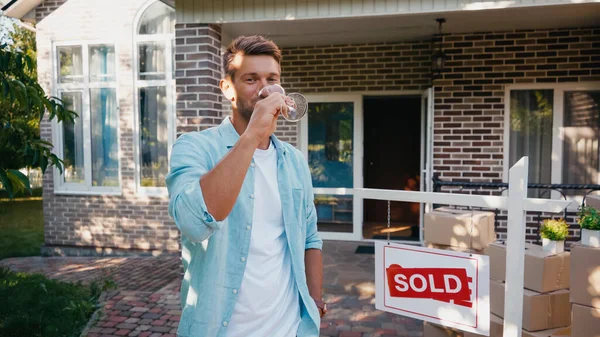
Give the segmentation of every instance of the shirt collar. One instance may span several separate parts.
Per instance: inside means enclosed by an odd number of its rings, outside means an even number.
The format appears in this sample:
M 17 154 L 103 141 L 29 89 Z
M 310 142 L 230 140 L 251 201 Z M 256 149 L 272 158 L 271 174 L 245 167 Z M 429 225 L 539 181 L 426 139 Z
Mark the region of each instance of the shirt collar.
M 232 148 L 235 144 L 240 138 L 240 136 L 233 125 L 229 116 L 224 117 L 222 122 L 218 128 L 220 134 L 226 145 L 228 149 Z M 287 151 L 280 140 L 273 134 L 270 138 L 279 154 L 287 155 Z

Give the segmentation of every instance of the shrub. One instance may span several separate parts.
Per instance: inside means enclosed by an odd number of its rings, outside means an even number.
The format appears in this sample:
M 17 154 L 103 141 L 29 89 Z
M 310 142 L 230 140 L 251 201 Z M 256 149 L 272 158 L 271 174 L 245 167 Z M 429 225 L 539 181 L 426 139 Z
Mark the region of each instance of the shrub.
M 541 237 L 554 241 L 564 241 L 568 236 L 568 226 L 565 220 L 561 218 L 562 219 L 545 219 L 541 227 L 540 231 Z

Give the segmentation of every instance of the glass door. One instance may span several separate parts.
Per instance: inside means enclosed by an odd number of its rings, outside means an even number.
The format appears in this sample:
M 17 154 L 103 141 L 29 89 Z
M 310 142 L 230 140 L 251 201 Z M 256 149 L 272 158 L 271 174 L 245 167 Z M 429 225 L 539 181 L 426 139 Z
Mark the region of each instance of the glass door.
M 309 104 L 308 114 L 301 123 L 301 148 L 307 159 L 311 173 L 314 192 L 315 203 L 318 219 L 318 230 L 322 239 L 335 240 L 361 240 L 362 210 L 362 201 L 354 197 L 353 189 L 362 187 L 362 97 L 358 95 L 331 95 L 323 96 L 315 95 L 307 97 Z

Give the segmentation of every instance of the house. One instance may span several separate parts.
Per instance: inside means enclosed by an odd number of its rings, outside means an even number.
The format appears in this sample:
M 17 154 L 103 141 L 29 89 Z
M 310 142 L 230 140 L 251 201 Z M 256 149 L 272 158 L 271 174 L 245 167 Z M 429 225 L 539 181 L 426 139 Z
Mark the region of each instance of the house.
M 600 4 L 591 0 L 570 1 L 334 0 L 265 1 L 137 0 L 12 0 L 3 9 L 3 14 L 36 22 L 39 77 L 48 92 L 60 97 L 82 116 L 74 125 L 42 124 L 42 137 L 53 141 L 66 167 L 64 175 L 54 169 L 44 177 L 45 253 L 77 254 L 140 251 L 170 252 L 179 250 L 179 233 L 167 213 L 168 199 L 164 181 L 168 168 L 169 149 L 178 135 L 218 125 L 230 112 L 217 84 L 221 76 L 221 50 L 237 35 L 264 34 L 283 47 L 283 85 L 288 92 L 302 92 L 310 101 L 308 117 L 299 123 L 280 120 L 277 136 L 303 150 L 310 162 L 322 238 L 334 240 L 365 240 L 381 238 L 388 223 L 388 203 L 361 199 L 352 195 L 355 188 L 431 190 L 433 173 L 443 180 L 484 182 L 507 182 L 508 168 L 525 154 L 530 158 L 530 183 L 599 184 L 600 54 Z M 395 239 L 419 241 L 422 205 L 392 202 L 389 217 Z M 581 191 L 567 191 L 570 196 L 581 198 Z M 528 228 L 528 240 L 535 236 L 535 228 Z M 537 190 L 529 191 L 534 196 L 547 197 Z M 497 230 L 505 237 L 504 224 Z

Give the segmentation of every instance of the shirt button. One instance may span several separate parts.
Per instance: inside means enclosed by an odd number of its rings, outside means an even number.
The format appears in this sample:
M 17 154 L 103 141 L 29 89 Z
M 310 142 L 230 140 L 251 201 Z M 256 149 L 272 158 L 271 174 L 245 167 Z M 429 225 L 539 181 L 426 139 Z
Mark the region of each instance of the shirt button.
M 250 166 L 254 168 L 255 167 L 255 163 L 251 163 Z
M 254 199 L 255 197 L 254 193 L 253 195 L 252 193 L 250 196 L 251 199 Z
M 223 321 L 222 325 L 226 327 L 228 324 L 228 322 L 227 321 Z
M 246 258 L 245 257 L 241 257 L 240 261 L 241 260 L 243 262 L 245 262 Z
M 247 227 L 246 225 L 246 229 L 249 230 L 251 229 L 251 226 L 248 225 Z
M 237 289 L 233 289 L 232 293 L 233 291 L 233 294 L 237 294 L 238 290 L 237 292 Z

